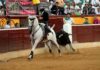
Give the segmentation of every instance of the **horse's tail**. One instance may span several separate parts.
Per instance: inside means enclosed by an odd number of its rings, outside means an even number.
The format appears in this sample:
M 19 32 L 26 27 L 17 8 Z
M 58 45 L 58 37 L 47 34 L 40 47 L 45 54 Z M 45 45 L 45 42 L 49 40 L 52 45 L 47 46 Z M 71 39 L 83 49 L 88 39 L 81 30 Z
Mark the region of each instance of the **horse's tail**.
M 54 26 L 50 27 L 53 29 L 55 26 L 55 24 L 52 25 Z

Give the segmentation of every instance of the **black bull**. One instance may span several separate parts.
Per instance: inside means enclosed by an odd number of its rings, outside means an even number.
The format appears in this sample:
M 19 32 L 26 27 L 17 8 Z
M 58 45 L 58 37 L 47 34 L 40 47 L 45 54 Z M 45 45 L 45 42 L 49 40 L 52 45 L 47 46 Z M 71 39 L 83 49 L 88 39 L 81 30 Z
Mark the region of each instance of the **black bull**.
M 59 45 L 66 46 L 67 44 L 71 44 L 71 42 L 69 38 L 69 34 L 64 31 L 60 31 L 56 33 L 57 41 Z
M 71 49 L 71 50 L 75 52 L 75 49 L 73 47 L 71 42 L 69 38 L 69 34 L 62 30 L 56 33 L 56 35 L 58 44 L 62 46 L 66 47 L 67 43 Z

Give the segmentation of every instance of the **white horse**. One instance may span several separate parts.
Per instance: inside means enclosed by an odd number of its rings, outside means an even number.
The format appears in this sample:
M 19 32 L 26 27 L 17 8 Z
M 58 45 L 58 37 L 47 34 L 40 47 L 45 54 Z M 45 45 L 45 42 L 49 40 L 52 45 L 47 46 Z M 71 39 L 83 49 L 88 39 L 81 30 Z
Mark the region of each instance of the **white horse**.
M 29 22 L 31 25 L 31 34 L 30 35 L 32 48 L 28 58 L 31 59 L 33 58 L 34 52 L 35 49 L 41 40 L 43 40 L 44 34 L 45 36 L 44 31 L 40 25 L 36 16 L 29 16 L 28 18 L 30 22 Z M 57 42 L 55 31 L 54 32 L 53 27 L 50 28 L 49 26 L 49 28 L 51 32 L 50 31 L 47 35 L 47 41 L 45 42 L 47 46 L 48 45 L 49 50 L 50 54 L 52 52 L 51 49 L 51 43 L 53 43 L 57 46 L 59 54 L 60 52 L 60 50 L 59 46 Z M 60 55 L 61 55 L 62 54 L 60 54 Z

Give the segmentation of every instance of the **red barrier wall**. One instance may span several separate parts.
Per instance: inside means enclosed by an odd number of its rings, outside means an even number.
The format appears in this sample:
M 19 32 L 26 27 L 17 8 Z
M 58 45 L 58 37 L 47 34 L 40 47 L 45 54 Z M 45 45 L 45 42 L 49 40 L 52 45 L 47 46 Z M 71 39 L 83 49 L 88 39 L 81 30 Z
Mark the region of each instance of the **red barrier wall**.
M 31 48 L 31 45 L 29 36 L 29 32 L 27 28 L 18 28 L 14 29 L 8 29 L 10 30 L 2 29 L 0 31 L 0 53 L 5 52 L 20 50 L 27 49 Z M 100 24 L 91 24 L 87 25 L 73 25 L 72 30 L 73 28 L 72 32 L 73 30 L 73 42 L 77 41 L 77 42 L 81 43 L 82 42 L 96 42 L 100 41 Z M 63 17 L 58 17 L 54 18 L 56 17 L 51 17 L 50 20 L 50 22 L 49 20 L 51 27 L 54 23 L 56 26 L 55 28 L 56 32 L 60 30 L 62 28 L 63 22 L 62 24 L 62 20 L 61 18 Z M 12 17 L 10 18 L 19 18 L 21 19 L 21 23 L 22 23 L 26 22 L 27 24 L 26 20 L 27 18 L 26 16 L 20 17 L 15 16 L 17 17 L 10 16 Z M 39 47 L 41 47 L 40 45 Z
M 98 25 L 99 24 L 95 25 L 97 24 L 93 24 L 89 25 L 75 25 L 74 27 L 74 24 L 72 30 L 73 28 L 72 32 L 73 30 L 73 43 L 74 41 L 81 42 L 96 42 L 100 41 L 100 24 Z
M 19 28 L 21 29 L 16 29 L 12 30 L 14 29 L 7 30 L 3 29 L 4 30 L 0 30 L 0 52 L 5 52 L 12 51 L 25 49 L 29 49 L 31 47 L 29 35 L 29 31 L 26 29 L 25 29 Z

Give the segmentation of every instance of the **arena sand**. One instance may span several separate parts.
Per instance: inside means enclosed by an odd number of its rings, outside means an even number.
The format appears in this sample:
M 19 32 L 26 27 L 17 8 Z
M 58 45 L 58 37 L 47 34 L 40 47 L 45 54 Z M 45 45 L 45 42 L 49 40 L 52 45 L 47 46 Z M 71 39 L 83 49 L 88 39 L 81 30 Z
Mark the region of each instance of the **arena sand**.
M 34 59 L 30 61 L 26 58 L 28 57 L 24 57 L 8 60 L 10 61 L 4 62 L 0 62 L 0 70 L 100 70 L 100 47 L 94 47 L 96 48 L 91 48 L 79 49 L 79 53 L 75 53 L 71 54 L 63 53 L 62 56 L 60 56 L 56 54 L 57 55 L 52 55 L 48 53 L 39 55 L 35 55 Z

